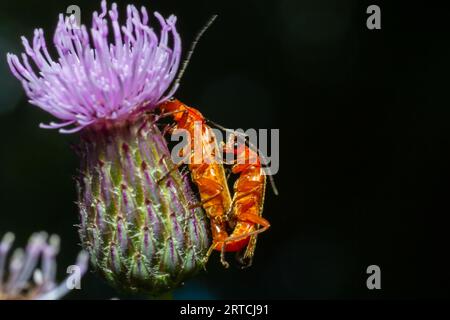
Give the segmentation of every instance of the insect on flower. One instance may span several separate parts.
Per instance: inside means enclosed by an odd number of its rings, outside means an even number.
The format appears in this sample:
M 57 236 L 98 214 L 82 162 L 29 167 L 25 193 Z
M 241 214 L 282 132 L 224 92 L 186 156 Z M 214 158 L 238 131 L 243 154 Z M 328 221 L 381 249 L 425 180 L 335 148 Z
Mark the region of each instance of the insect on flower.
M 266 182 L 266 177 L 263 171 L 258 154 L 243 143 L 238 144 L 237 149 L 234 144 L 235 138 L 231 136 L 223 151 L 232 153 L 237 156 L 236 163 L 233 163 L 232 172 L 240 175 L 234 185 L 233 199 L 231 201 L 227 180 L 222 162 L 219 162 L 216 153 L 220 149 L 210 126 L 206 123 L 207 121 L 199 111 L 182 103 L 178 100 L 173 99 L 160 105 L 163 114 L 172 115 L 176 125 L 173 130 L 182 128 L 188 132 L 190 139 L 188 149 L 189 154 L 182 154 L 181 158 L 187 158 L 192 180 L 198 189 L 202 201 L 198 204 L 203 206 L 211 222 L 213 243 L 205 256 L 207 260 L 213 250 L 221 251 L 221 262 L 226 267 L 230 266 L 225 259 L 225 252 L 237 252 L 246 249 L 240 262 L 247 267 L 251 264 L 256 246 L 257 234 L 265 231 L 270 227 L 270 223 L 262 217 Z M 201 141 L 201 146 L 196 146 L 195 139 Z M 231 228 L 232 234 L 227 233 Z M 263 228 L 256 228 L 259 224 Z M 196 125 L 201 126 L 197 130 Z
M 228 143 L 222 151 L 218 144 L 209 123 L 225 131 L 229 130 L 205 118 L 197 109 L 190 107 L 173 98 L 159 105 L 161 117 L 172 116 L 176 124 L 171 130 L 182 129 L 187 131 L 190 138 L 187 155 L 182 152 L 181 157 L 187 159 L 193 182 L 199 190 L 201 201 L 198 205 L 202 205 L 210 219 L 213 242 L 205 257 L 206 262 L 214 249 L 221 252 L 221 263 L 226 267 L 230 266 L 225 259 L 225 252 L 239 252 L 245 250 L 239 259 L 243 266 L 250 266 L 253 258 L 257 239 L 257 234 L 265 231 L 270 227 L 270 223 L 262 217 L 265 193 L 266 179 L 258 153 L 242 143 L 235 149 Z M 233 164 L 232 172 L 241 176 L 235 181 L 233 199 L 231 200 L 227 180 L 222 162 L 217 161 L 217 151 L 230 152 L 236 154 L 239 162 Z M 190 60 L 198 42 L 204 33 L 218 16 L 213 16 L 199 33 L 192 44 L 186 60 L 174 84 L 179 82 Z M 271 177 L 270 181 L 275 194 L 279 194 Z M 196 138 L 200 142 L 200 146 L 196 145 Z M 231 136 L 230 142 L 235 141 Z M 184 160 L 176 166 L 182 165 Z M 228 230 L 232 230 L 230 236 Z M 259 224 L 263 228 L 258 228 Z
M 194 146 L 196 135 L 199 135 L 198 139 L 201 144 L 198 149 L 193 152 L 189 149 L 189 154 L 181 154 L 181 158 L 187 158 L 192 180 L 199 190 L 201 201 L 198 205 L 202 205 L 206 212 L 210 220 L 213 242 L 211 248 L 215 248 L 219 243 L 228 238 L 226 219 L 226 214 L 231 208 L 231 198 L 224 169 L 222 163 L 217 161 L 215 153 L 218 149 L 214 134 L 201 113 L 196 109 L 189 107 L 177 100 L 174 99 L 159 105 L 163 113 L 171 114 L 177 125 L 174 129 L 183 129 L 187 131 L 190 137 L 189 146 Z M 226 266 L 228 265 L 224 258 L 223 252 L 221 258 L 221 262 Z M 195 125 L 199 126 L 198 130 Z
M 0 243 L 0 300 L 56 300 L 62 298 L 70 290 L 66 280 L 58 284 L 55 282 L 56 272 L 56 256 L 59 250 L 59 244 L 60 240 L 58 236 L 52 235 L 48 240 L 48 235 L 44 232 L 39 232 L 32 235 L 29 239 L 28 244 L 25 249 L 16 249 L 9 260 L 8 264 L 8 255 L 14 241 L 14 234 L 10 233 L 6 233 Z M 88 264 L 88 255 L 82 251 L 78 256 L 76 265 L 77 265 L 81 276 L 86 272 Z M 40 269 L 38 267 L 41 260 Z M 10 268 L 6 268 L 7 264 Z
M 235 147 L 234 138 L 232 135 L 229 141 L 226 145 L 224 151 L 234 153 L 238 157 L 232 167 L 232 172 L 240 175 L 235 182 L 233 190 L 232 213 L 233 221 L 237 221 L 232 233 L 229 238 L 224 241 L 225 245 L 224 251 L 239 251 L 245 248 L 244 254 L 241 259 L 241 263 L 246 266 L 250 266 L 253 258 L 257 239 L 257 234 L 265 231 L 270 227 L 270 223 L 262 217 L 265 196 L 266 182 L 266 176 L 261 165 L 261 161 L 257 151 L 253 150 L 243 142 L 239 143 Z M 256 228 L 259 224 L 263 228 Z

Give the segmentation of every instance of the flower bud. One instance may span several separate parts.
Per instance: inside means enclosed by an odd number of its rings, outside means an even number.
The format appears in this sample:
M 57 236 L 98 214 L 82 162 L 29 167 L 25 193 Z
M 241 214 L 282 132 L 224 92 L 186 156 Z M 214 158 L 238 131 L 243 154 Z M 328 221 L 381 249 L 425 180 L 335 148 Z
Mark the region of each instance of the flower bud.
M 81 176 L 78 184 L 81 219 L 80 234 L 84 248 L 90 253 L 92 263 L 102 276 L 115 286 L 127 291 L 145 292 L 154 295 L 158 295 L 175 287 L 202 268 L 205 254 L 209 246 L 208 230 L 203 210 L 199 207 L 191 208 L 196 201 L 186 178 L 182 176 L 171 159 L 167 143 L 150 115 L 144 115 L 138 119 L 125 121 L 119 125 L 100 125 L 83 131 L 80 149 L 82 160 Z

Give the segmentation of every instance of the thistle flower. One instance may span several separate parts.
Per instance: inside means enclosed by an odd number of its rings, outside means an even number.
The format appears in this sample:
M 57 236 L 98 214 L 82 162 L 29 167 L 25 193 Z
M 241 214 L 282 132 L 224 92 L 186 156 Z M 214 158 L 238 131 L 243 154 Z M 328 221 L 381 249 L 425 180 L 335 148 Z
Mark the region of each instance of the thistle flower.
M 60 58 L 56 62 L 51 58 L 41 29 L 35 30 L 33 46 L 23 37 L 26 54 L 22 54 L 22 63 L 16 55 L 8 54 L 8 62 L 13 73 L 22 83 L 31 103 L 52 114 L 60 121 L 40 126 L 44 128 L 59 128 L 62 133 L 81 132 L 81 142 L 78 149 L 81 159 L 81 174 L 78 180 L 80 219 L 80 235 L 83 246 L 90 254 L 92 264 L 104 278 L 121 290 L 144 292 L 156 295 L 175 287 L 203 267 L 205 254 L 209 244 L 209 236 L 203 209 L 191 205 L 199 201 L 193 194 L 186 176 L 181 174 L 172 161 L 166 141 L 156 124 L 157 118 L 153 111 L 161 103 L 171 98 L 177 88 L 177 83 L 170 88 L 178 69 L 181 53 L 181 41 L 175 26 L 175 15 L 165 19 L 156 12 L 155 16 L 161 27 L 159 37 L 149 25 L 149 17 L 144 7 L 140 10 L 129 4 L 125 24 L 120 26 L 117 6 L 114 2 L 108 13 L 106 1 L 101 2 L 102 13 L 94 12 L 90 37 L 85 25 L 74 29 L 70 19 L 60 16 L 53 42 Z M 35 73 L 29 62 L 30 57 L 40 73 Z M 112 26 L 113 43 L 107 41 Z
M 60 123 L 40 124 L 44 128 L 61 128 L 73 125 L 73 129 L 59 129 L 63 133 L 73 133 L 91 125 L 112 121 L 127 120 L 132 115 L 140 114 L 144 110 L 149 110 L 171 97 L 177 88 L 177 84 L 164 96 L 177 73 L 181 54 L 181 40 L 175 28 L 176 17 L 172 15 L 166 20 L 157 12 L 155 16 L 161 25 L 161 33 L 159 37 L 149 25 L 149 17 L 147 11 L 143 6 L 140 13 L 135 6 L 129 5 L 127 9 L 127 18 L 125 26 L 120 26 L 117 4 L 113 3 L 112 8 L 109 13 L 115 43 L 108 43 L 109 30 L 107 18 L 108 13 L 106 1 L 101 1 L 102 13 L 93 13 L 93 24 L 89 34 L 85 25 L 77 27 L 70 18 L 60 15 L 53 41 L 59 57 L 58 61 L 54 61 L 49 53 L 42 29 L 35 29 L 32 47 L 26 37 L 21 37 L 26 52 L 21 55 L 22 63 L 16 55 L 8 54 L 7 58 L 11 71 L 22 83 L 31 103 L 43 109 L 59 119 Z M 30 59 L 40 71 L 37 75 L 30 63 Z M 172 35 L 173 48 L 168 47 Z
M 7 265 L 7 257 L 14 240 L 14 234 L 10 233 L 6 233 L 0 243 L 0 300 L 54 300 L 59 299 L 65 295 L 69 290 L 67 284 L 67 280 L 58 285 L 55 281 L 56 273 L 56 256 L 59 250 L 59 244 L 60 240 L 58 236 L 52 235 L 47 241 L 48 235 L 44 232 L 33 234 L 29 239 L 26 249 L 16 249 L 13 253 Z M 88 263 L 88 257 L 85 252 L 81 252 L 78 256 L 76 264 L 79 268 L 81 276 L 86 272 Z M 39 261 L 41 261 L 41 267 L 38 269 Z

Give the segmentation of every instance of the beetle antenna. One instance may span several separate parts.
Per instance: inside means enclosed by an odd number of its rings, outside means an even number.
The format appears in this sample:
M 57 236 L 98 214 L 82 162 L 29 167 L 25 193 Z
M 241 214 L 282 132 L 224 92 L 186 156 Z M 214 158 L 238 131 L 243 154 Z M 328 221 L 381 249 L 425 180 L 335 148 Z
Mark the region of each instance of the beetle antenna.
M 191 45 L 186 57 L 178 73 L 178 75 L 172 86 L 172 89 L 176 86 L 178 85 L 184 74 L 188 66 L 194 52 L 199 41 L 210 26 L 211 26 L 218 16 L 217 14 L 214 15 L 210 17 L 210 18 L 203 27 L 197 34 L 194 40 Z

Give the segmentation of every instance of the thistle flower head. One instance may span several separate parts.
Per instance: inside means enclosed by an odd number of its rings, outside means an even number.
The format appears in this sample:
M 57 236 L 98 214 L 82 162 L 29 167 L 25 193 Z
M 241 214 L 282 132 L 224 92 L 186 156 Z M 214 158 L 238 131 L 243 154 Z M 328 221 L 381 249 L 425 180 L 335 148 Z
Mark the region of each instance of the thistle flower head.
M 111 284 L 122 290 L 157 295 L 175 288 L 204 267 L 206 253 L 210 243 L 206 217 L 186 178 L 173 162 L 165 139 L 157 125 L 157 116 L 151 110 L 172 96 L 178 85 L 169 88 L 177 72 L 181 53 L 181 40 L 175 28 L 176 17 L 171 16 L 167 19 L 155 13 L 161 27 L 159 37 L 149 25 L 149 17 L 144 7 L 140 11 L 132 5 L 128 5 L 125 25 L 121 27 L 116 3 L 108 12 L 106 1 L 101 1 L 102 12 L 93 14 L 93 23 L 89 34 L 85 26 L 74 28 L 72 21 L 61 16 L 53 40 L 59 57 L 56 62 L 49 55 L 41 28 L 36 30 L 32 46 L 24 37 L 23 42 L 26 50 L 21 59 L 9 53 L 8 61 L 13 73 L 22 83 L 31 102 L 58 118 L 60 122 L 41 126 L 45 128 L 59 128 L 62 133 L 81 131 L 79 150 L 81 161 L 78 185 L 80 220 L 79 231 L 82 245 L 89 254 L 92 267 Z M 39 72 L 34 73 L 30 58 Z M 109 32 L 113 41 L 109 43 Z
M 59 237 L 53 234 L 49 239 L 46 232 L 36 233 L 31 236 L 25 249 L 16 249 L 7 263 L 8 254 L 12 246 L 15 236 L 11 233 L 6 233 L 0 243 L 0 300 L 6 299 L 49 300 L 59 299 L 67 293 L 69 289 L 65 281 L 58 285 L 56 282 L 56 256 L 59 250 Z M 77 262 L 81 274 L 85 273 L 87 269 L 88 256 L 85 252 L 81 252 L 78 257 Z M 40 261 L 40 269 L 38 267 Z
M 23 36 L 22 40 L 25 50 L 20 59 L 16 55 L 8 54 L 7 58 L 11 71 L 22 83 L 31 103 L 43 109 L 59 119 L 59 123 L 41 124 L 43 128 L 60 128 L 71 127 L 71 129 L 59 129 L 63 133 L 69 133 L 78 131 L 85 127 L 101 122 L 123 120 L 140 111 L 154 108 L 158 104 L 170 98 L 177 88 L 177 84 L 167 92 L 177 72 L 181 53 L 181 41 L 175 27 L 176 19 L 173 15 L 165 20 L 158 12 L 154 14 L 161 27 L 159 37 L 150 26 L 147 10 L 143 7 L 140 11 L 133 5 L 127 6 L 127 17 L 124 26 L 119 25 L 119 15 L 116 2 L 108 12 L 106 0 L 101 3 L 101 13 L 94 12 L 92 26 L 89 32 L 85 25 L 78 27 L 74 24 L 73 18 L 60 16 L 53 40 L 58 56 L 57 60 L 53 59 L 48 51 L 42 28 L 35 30 L 32 44 Z M 111 32 L 114 40 L 110 43 L 108 39 Z
M 191 189 L 186 175 L 180 174 L 171 158 L 166 141 L 150 115 L 145 115 L 134 122 L 122 127 L 114 127 L 101 130 L 84 129 L 80 146 L 82 163 L 78 183 L 80 218 L 80 236 L 83 247 L 89 252 L 93 269 L 115 287 L 123 291 L 148 294 L 156 297 L 177 287 L 204 267 L 206 253 L 210 243 L 206 216 L 193 193 Z

